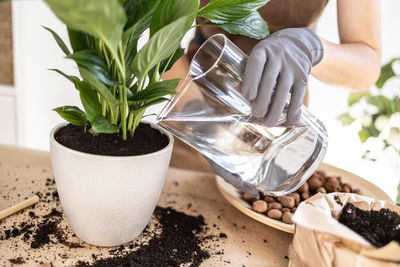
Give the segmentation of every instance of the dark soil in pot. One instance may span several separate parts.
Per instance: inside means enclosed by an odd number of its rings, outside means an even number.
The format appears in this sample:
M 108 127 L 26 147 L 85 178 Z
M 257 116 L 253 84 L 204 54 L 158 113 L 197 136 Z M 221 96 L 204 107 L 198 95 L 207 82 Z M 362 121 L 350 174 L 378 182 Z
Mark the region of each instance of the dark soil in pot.
M 373 210 L 369 211 L 360 209 L 356 207 L 351 203 L 347 203 L 343 209 L 338 221 L 345 225 L 362 236 L 376 247 L 382 247 L 394 240 L 400 243 L 400 215 L 393 211 L 383 208 L 379 210 Z
M 122 135 L 118 133 L 112 134 L 103 134 L 93 135 L 88 131 L 84 132 L 84 127 L 69 124 L 60 128 L 54 135 L 57 142 L 67 147 L 78 151 L 97 155 L 118 156 L 129 156 L 142 155 L 158 151 L 162 149 L 168 145 L 169 141 L 167 136 L 163 134 L 158 130 L 153 128 L 148 124 L 141 123 L 137 128 L 133 137 L 131 137 L 129 133 L 127 140 L 123 140 Z

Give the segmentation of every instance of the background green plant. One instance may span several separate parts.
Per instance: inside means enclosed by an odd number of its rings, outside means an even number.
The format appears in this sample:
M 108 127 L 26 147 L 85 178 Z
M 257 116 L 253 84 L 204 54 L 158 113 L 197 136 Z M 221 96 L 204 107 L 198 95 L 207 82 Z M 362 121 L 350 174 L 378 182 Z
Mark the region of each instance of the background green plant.
M 392 148 L 400 157 L 400 88 L 391 93 L 383 89 L 398 89 L 385 86 L 389 80 L 400 79 L 400 75 L 395 73 L 394 66 L 396 62 L 400 63 L 400 58 L 395 58 L 381 67 L 381 73 L 375 88 L 372 88 L 363 94 L 358 94 L 350 93 L 348 97 L 348 102 L 349 110 L 337 117 L 344 127 L 358 121 L 361 122 L 361 128 L 358 133 L 360 141 L 364 143 L 369 139 L 374 139 L 382 142 L 382 149 Z M 368 157 L 369 151 L 368 149 L 363 157 L 374 161 L 376 159 Z M 399 183 L 397 201 L 400 202 L 400 185 Z M 357 116 L 351 115 L 355 111 L 359 111 Z
M 244 35 L 258 39 L 266 37 L 269 33 L 267 24 L 256 11 L 270 0 L 211 0 L 209 4 L 199 10 L 199 0 L 63 0 L 44 0 L 60 20 L 67 25 L 71 51 L 58 34 L 49 28 L 45 27 L 53 36 L 57 43 L 68 59 L 74 60 L 79 70 L 81 78 L 65 74 L 61 70 L 53 69 L 73 83 L 79 94 L 84 110 L 74 106 L 65 106 L 54 109 L 59 115 L 72 124 L 84 126 L 91 124 L 90 132 L 94 134 L 121 132 L 125 141 L 128 131 L 132 136 L 144 115 L 147 107 L 168 100 L 166 96 L 174 94 L 179 81 L 178 79 L 162 81 L 160 77 L 182 56 L 184 51 L 178 47 L 183 37 L 191 28 L 199 25 L 192 26 L 197 16 L 209 19 L 203 25 L 217 25 L 231 33 Z M 149 28 L 150 37 L 146 44 L 138 51 L 138 38 Z

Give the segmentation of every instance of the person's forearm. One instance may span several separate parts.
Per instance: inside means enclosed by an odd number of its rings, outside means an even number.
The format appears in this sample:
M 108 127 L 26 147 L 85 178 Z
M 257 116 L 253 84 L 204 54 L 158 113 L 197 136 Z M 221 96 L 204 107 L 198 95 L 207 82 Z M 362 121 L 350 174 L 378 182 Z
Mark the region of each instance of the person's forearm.
M 375 82 L 379 76 L 380 70 L 380 54 L 368 45 L 360 43 L 355 43 L 335 44 L 321 38 L 325 52 L 323 60 L 317 65 L 313 67 L 311 74 L 320 80 L 326 83 L 346 87 L 356 92 L 363 92 L 369 89 Z
M 312 73 L 317 79 L 330 84 L 346 87 L 356 92 L 363 92 L 367 90 L 374 84 L 378 77 L 380 72 L 380 55 L 381 51 L 380 32 L 380 0 L 337 0 L 338 22 L 338 27 L 340 40 L 340 44 L 335 44 L 321 38 L 322 43 L 325 51 L 323 60 L 313 68 Z

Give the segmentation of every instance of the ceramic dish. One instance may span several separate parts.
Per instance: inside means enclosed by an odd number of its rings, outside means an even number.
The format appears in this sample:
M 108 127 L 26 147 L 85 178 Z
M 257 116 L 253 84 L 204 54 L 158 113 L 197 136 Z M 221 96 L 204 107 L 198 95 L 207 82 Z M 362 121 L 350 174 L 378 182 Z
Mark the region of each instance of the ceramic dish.
M 216 179 L 217 188 L 228 202 L 232 204 L 236 208 L 248 216 L 264 224 L 285 232 L 294 233 L 294 225 L 288 224 L 282 222 L 268 217 L 264 214 L 261 214 L 253 211 L 251 206 L 241 198 L 240 193 L 237 189 L 228 183 L 225 182 L 222 178 L 217 176 Z M 352 185 L 352 187 L 360 189 L 363 195 L 377 199 L 393 202 L 388 195 L 375 185 L 360 177 L 354 174 L 324 163 L 320 165 L 319 170 L 324 171 L 328 175 L 332 175 L 341 176 L 343 181 Z

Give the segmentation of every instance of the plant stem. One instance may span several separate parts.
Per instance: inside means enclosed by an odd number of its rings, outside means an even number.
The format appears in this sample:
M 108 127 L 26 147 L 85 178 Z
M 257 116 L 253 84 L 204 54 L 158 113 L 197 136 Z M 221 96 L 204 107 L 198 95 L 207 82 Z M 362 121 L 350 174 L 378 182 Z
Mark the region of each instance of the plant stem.
M 176 52 L 178 48 L 178 46 L 174 51 L 169 58 L 167 63 L 162 71 L 162 74 L 161 72 L 160 76 L 161 78 L 164 73 L 165 73 L 166 69 L 170 63 Z
M 103 117 L 106 117 L 107 113 L 107 102 L 105 100 L 101 100 L 102 108 L 102 113 Z
M 127 92 L 125 76 L 125 65 L 124 54 L 122 46 L 122 44 L 120 41 L 119 46 L 119 53 L 121 58 L 122 66 L 121 64 L 122 69 L 118 69 L 120 70 L 120 76 L 122 79 L 122 84 L 120 87 L 120 93 L 119 91 L 121 106 L 121 126 L 123 135 L 123 139 L 126 140 L 127 138 L 127 113 L 128 109 L 127 96 Z
M 125 76 L 125 68 L 121 62 L 118 55 L 118 52 L 119 51 L 115 51 L 113 48 L 109 43 L 105 41 L 104 43 L 108 48 L 111 54 L 114 58 L 115 63 L 121 74 L 122 72 L 123 76 L 124 78 Z M 122 50 L 122 45 L 120 41 L 119 45 L 118 50 Z M 123 55 L 123 51 L 119 52 Z M 124 60 L 124 57 L 120 58 L 123 60 Z
M 137 112 L 135 112 L 134 121 L 133 119 L 132 133 L 134 133 L 140 122 L 144 114 L 145 110 L 146 109 L 142 109 Z
M 109 61 L 107 50 L 106 51 L 104 44 L 103 47 L 103 51 L 104 57 L 106 61 L 108 68 L 110 68 L 110 59 Z
M 117 124 L 118 120 L 119 109 L 118 105 L 114 111 L 112 107 L 110 107 L 109 111 L 110 109 L 110 116 L 111 120 L 110 123 L 113 124 Z M 115 114 L 114 112 L 115 110 Z
M 137 91 L 141 91 L 142 89 L 142 88 L 144 81 L 144 77 L 146 76 L 142 77 L 144 76 L 140 77 L 139 81 L 138 79 L 138 84 Z
M 150 79 L 153 81 L 155 81 L 157 76 L 158 76 L 159 72 L 160 62 L 156 65 L 156 68 L 153 74 L 153 77 Z
M 134 115 L 131 111 L 129 114 L 128 125 L 128 130 L 130 131 L 132 138 L 134 133 L 133 125 L 133 121 Z

